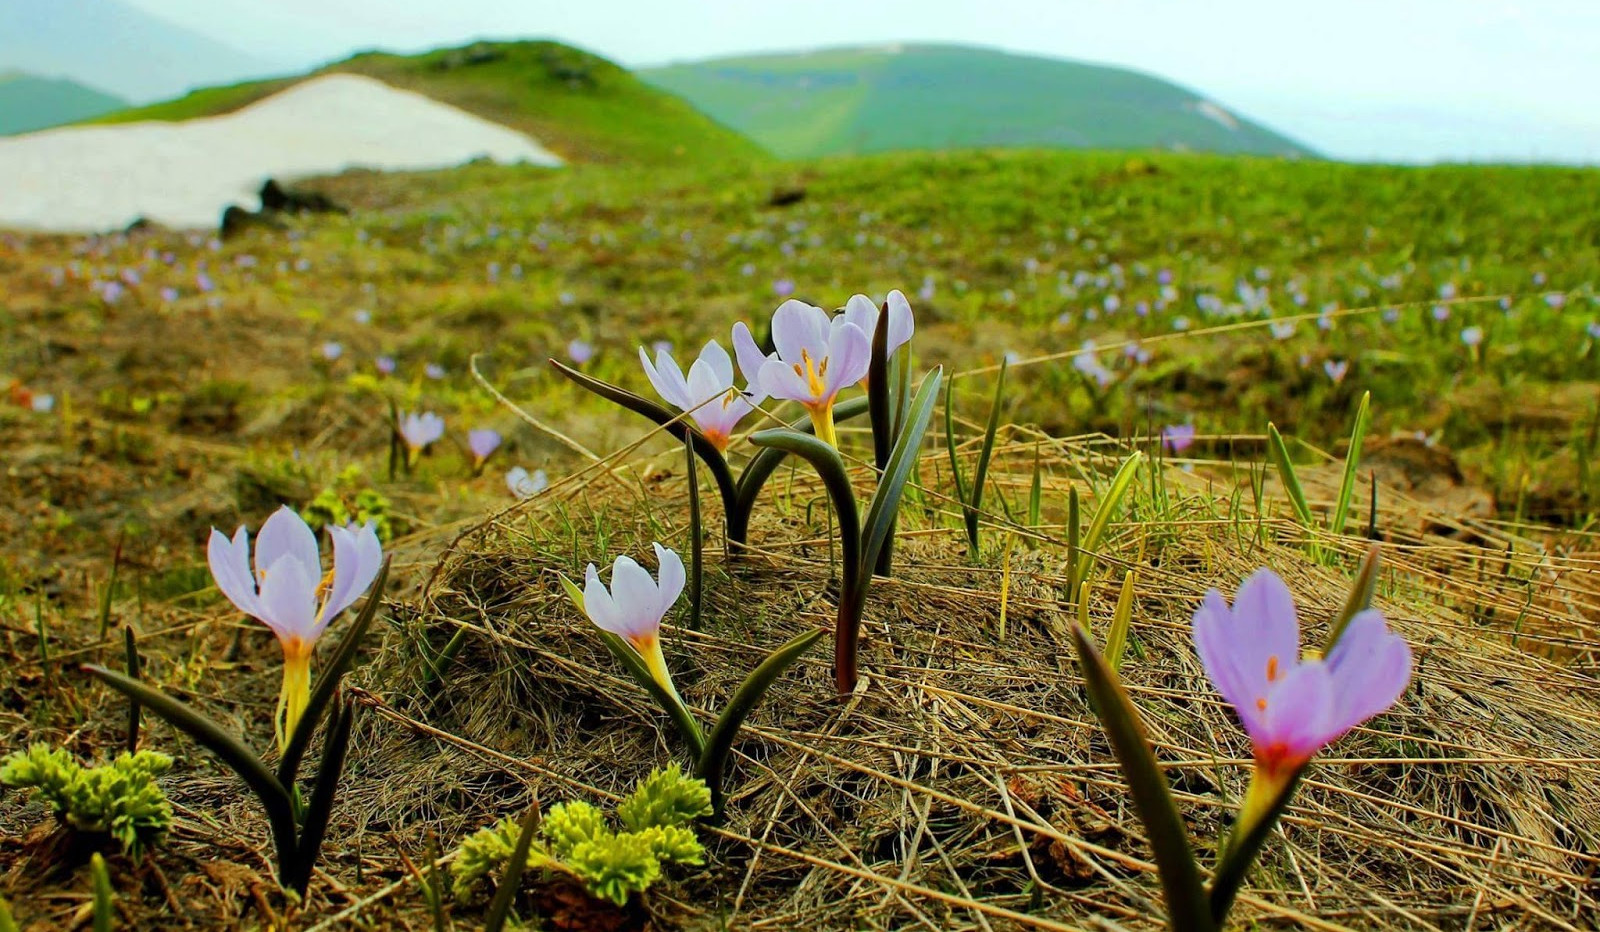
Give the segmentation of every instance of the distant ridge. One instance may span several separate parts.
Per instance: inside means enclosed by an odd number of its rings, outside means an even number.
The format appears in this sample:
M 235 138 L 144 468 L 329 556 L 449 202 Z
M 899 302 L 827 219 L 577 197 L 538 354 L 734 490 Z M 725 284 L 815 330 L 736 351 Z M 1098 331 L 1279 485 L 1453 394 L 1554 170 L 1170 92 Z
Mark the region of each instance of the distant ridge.
M 86 119 L 125 107 L 127 102 L 117 97 L 65 78 L 41 78 L 14 71 L 0 74 L 0 136 L 13 135 Z
M 396 87 L 416 92 L 526 133 L 567 161 L 635 164 L 649 166 L 763 161 L 771 156 L 743 135 L 717 123 L 674 94 L 642 82 L 624 68 L 596 55 L 552 41 L 481 42 L 409 56 L 369 51 L 304 75 L 201 89 L 178 99 L 108 114 L 93 122 L 112 123 L 146 120 L 183 120 L 231 112 L 316 75 L 347 73 L 366 75 Z
M 1314 158 L 1313 150 L 1194 92 L 1156 77 L 1120 68 L 964 46 L 907 44 L 733 57 L 640 70 L 641 78 L 680 95 L 714 118 L 746 134 L 782 157 L 801 158 L 894 150 L 1005 147 L 1184 150 Z
M 179 94 L 194 87 L 263 75 L 279 70 L 278 66 L 152 15 L 119 0 L 0 0 L 0 71 L 14 69 L 42 77 L 64 77 L 135 102 L 154 100 Z

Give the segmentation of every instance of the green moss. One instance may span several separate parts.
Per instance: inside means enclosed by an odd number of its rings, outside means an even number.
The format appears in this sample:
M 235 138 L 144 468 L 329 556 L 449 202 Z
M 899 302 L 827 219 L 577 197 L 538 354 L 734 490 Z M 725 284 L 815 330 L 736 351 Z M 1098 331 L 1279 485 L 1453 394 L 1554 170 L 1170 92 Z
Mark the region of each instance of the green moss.
M 69 752 L 37 743 L 24 752 L 15 752 L 0 762 L 0 785 L 32 789 L 62 822 L 76 832 L 107 835 L 116 840 L 125 854 L 137 859 L 145 847 L 159 840 L 171 826 L 172 808 L 154 778 L 170 769 L 172 758 L 155 752 L 121 753 L 110 764 L 89 768 L 82 767 Z

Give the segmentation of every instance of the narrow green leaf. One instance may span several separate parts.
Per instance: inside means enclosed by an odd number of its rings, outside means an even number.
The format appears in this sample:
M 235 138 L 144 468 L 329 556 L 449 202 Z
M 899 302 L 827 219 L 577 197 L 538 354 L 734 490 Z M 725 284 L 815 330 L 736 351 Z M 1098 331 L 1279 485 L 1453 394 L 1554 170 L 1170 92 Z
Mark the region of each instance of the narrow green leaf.
M 300 764 L 326 708 L 358 654 L 361 643 L 379 608 L 393 557 L 387 555 L 370 589 L 365 602 L 352 623 L 347 629 L 311 691 L 307 705 L 289 740 L 277 769 L 278 781 L 287 787 L 292 786 L 297 779 Z
M 1002 410 L 1007 362 L 1002 360 L 980 450 L 973 477 L 970 502 L 964 503 L 964 516 L 966 520 L 968 537 L 974 558 L 978 555 L 979 524 L 986 481 Z
M 1370 418 L 1370 393 L 1365 391 L 1359 405 L 1351 435 L 1339 493 L 1329 529 L 1336 534 L 1343 534 L 1351 504 L 1365 436 L 1369 428 Z
M 738 540 L 743 541 L 747 532 L 749 519 L 760 491 L 789 452 L 775 447 L 767 447 L 759 450 L 749 461 L 741 473 L 737 484 L 736 513 L 729 523 L 729 536 L 733 539 L 735 526 L 740 530 Z M 836 423 L 856 417 L 868 411 L 868 398 L 855 397 L 834 405 L 834 418 Z M 814 434 L 814 428 L 807 416 L 789 423 L 789 429 L 805 434 Z
M 293 870 L 288 886 L 303 895 L 307 889 L 314 867 L 318 860 L 342 776 L 350 742 L 356 707 L 355 703 L 335 697 L 317 776 L 310 799 L 306 807 Z
M 1069 600 L 1076 600 L 1078 596 L 1078 589 L 1080 546 L 1080 499 L 1076 486 L 1069 486 L 1068 507 L 1067 552 L 1066 568 L 1067 576 L 1067 588 Z
M 568 379 L 595 394 L 644 417 L 663 427 L 674 437 L 681 441 L 691 442 L 696 453 L 711 471 L 724 504 L 725 516 L 733 514 L 738 499 L 736 482 L 724 456 L 688 419 L 662 405 L 622 388 L 584 374 L 550 358 L 549 364 Z M 731 522 L 728 529 L 730 539 L 743 543 L 743 537 L 735 537 Z
M 957 451 L 957 444 L 955 434 L 953 408 L 953 397 L 954 379 L 945 385 L 944 414 L 946 445 L 949 458 L 956 499 L 963 504 L 964 510 L 968 499 Z
M 596 629 L 602 640 L 637 683 L 647 691 L 673 720 L 682 737 L 689 746 L 692 757 L 698 760 L 704 753 L 705 737 L 697 721 L 679 696 L 665 688 L 654 679 L 640 654 L 624 639 L 608 631 Z
M 1380 537 L 1377 530 L 1378 516 L 1378 486 L 1375 471 L 1369 474 L 1370 482 L 1369 505 L 1369 518 L 1367 530 L 1367 536 L 1369 540 L 1378 541 Z
M 856 658 L 862 607 L 865 602 L 865 590 L 870 579 L 868 568 L 875 562 L 876 546 L 870 559 L 863 561 L 862 526 L 853 490 L 843 460 L 835 448 L 813 436 L 786 429 L 774 429 L 756 432 L 749 439 L 758 446 L 776 448 L 803 457 L 813 465 L 827 490 L 838 517 L 843 563 L 842 583 L 835 628 L 835 676 L 841 695 L 853 691 L 858 677 Z M 892 454 L 890 466 L 880 484 L 880 493 L 892 483 L 890 474 L 897 468 Z
M 1125 573 L 1118 600 L 1115 609 L 1112 624 L 1106 638 L 1106 659 L 1113 671 L 1120 673 L 1131 621 L 1132 605 L 1134 590 L 1134 572 L 1130 570 Z
M 1363 558 L 1346 600 L 1331 627 L 1324 651 L 1324 656 L 1334 648 L 1353 618 L 1362 611 L 1370 608 L 1381 572 L 1381 548 L 1375 542 L 1368 549 Z
M 697 774 L 708 784 L 712 794 L 714 811 L 719 819 L 723 811 L 724 797 L 722 788 L 723 778 L 733 742 L 744 722 L 779 676 L 823 636 L 826 631 L 817 629 L 799 635 L 773 651 L 743 682 L 717 719 L 699 759 Z
M 583 590 L 564 574 L 557 574 L 565 592 L 580 614 L 587 616 L 585 605 L 585 596 Z
M 442 649 L 436 655 L 428 656 L 426 643 L 423 647 L 425 666 L 423 681 L 425 687 L 430 689 L 435 686 L 442 686 L 446 681 L 448 672 L 455 658 L 465 643 L 468 633 L 467 627 L 457 627 Z
M 1039 443 L 1036 443 L 1028 511 L 1029 526 L 1036 530 L 1042 525 L 1042 466 Z
M 93 891 L 93 900 L 92 927 L 95 932 L 111 932 L 114 909 L 114 897 L 107 866 L 104 859 L 100 853 L 96 852 L 91 855 L 90 865 Z
M 1091 577 L 1095 560 L 1106 530 L 1136 478 L 1138 469 L 1144 458 L 1142 451 L 1134 451 L 1118 470 L 1097 507 L 1089 528 L 1083 539 L 1079 556 L 1078 579 L 1087 582 Z
M 1269 422 L 1268 427 L 1269 453 L 1279 473 L 1292 506 L 1298 518 L 1307 530 L 1313 529 L 1313 515 L 1289 454 L 1285 441 L 1275 426 Z
M 703 605 L 703 527 L 697 466 L 692 444 L 685 440 L 686 472 L 689 512 L 690 552 L 691 557 L 688 581 L 689 609 L 688 628 L 693 631 L 700 631 Z
M 292 801 L 289 792 L 267 766 L 238 739 L 224 731 L 219 725 L 170 696 L 122 674 L 94 664 L 86 664 L 81 668 L 154 713 L 216 755 L 240 777 L 260 801 L 270 823 L 281 870 L 288 859 L 294 858 L 296 827 Z
M 523 820 L 514 849 L 491 903 L 485 923 L 485 932 L 502 932 L 510 913 L 518 891 L 539 820 L 539 807 L 536 802 L 529 809 Z
M 1087 691 L 1104 726 L 1129 787 L 1131 798 L 1151 844 L 1161 879 L 1171 932 L 1215 932 L 1216 928 L 1187 832 L 1136 711 L 1115 674 L 1095 648 L 1087 632 L 1079 625 L 1072 625 L 1071 630 Z
M 136 636 L 131 626 L 123 626 L 124 636 L 125 670 L 129 679 L 139 681 L 141 677 L 141 665 Z M 126 749 L 129 754 L 136 753 L 141 726 L 141 715 L 139 702 L 130 698 L 126 734 Z

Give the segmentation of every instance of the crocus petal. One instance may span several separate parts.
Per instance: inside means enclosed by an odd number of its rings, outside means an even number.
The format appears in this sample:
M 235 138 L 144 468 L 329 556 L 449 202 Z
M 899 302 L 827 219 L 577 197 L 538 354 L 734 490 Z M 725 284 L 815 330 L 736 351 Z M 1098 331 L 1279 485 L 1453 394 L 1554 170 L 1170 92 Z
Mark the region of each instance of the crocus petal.
M 903 293 L 897 289 L 888 293 L 886 302 L 889 316 L 888 327 L 888 351 L 892 353 L 909 342 L 914 334 L 914 316 L 909 302 Z
M 822 400 L 814 396 L 806 379 L 800 374 L 796 372 L 793 366 L 779 359 L 770 359 L 759 370 L 757 383 L 766 394 L 776 399 L 806 402 L 816 402 Z
M 1198 652 L 1212 682 L 1235 709 L 1248 729 L 1258 723 L 1259 708 L 1275 680 L 1299 663 L 1298 628 L 1292 597 L 1284 582 L 1270 570 L 1262 569 L 1253 574 L 1240 586 L 1231 611 L 1215 590 L 1209 593 L 1194 618 L 1194 635 Z
M 680 557 L 676 552 L 657 543 L 653 543 L 658 561 L 658 605 L 657 618 L 663 617 L 676 601 L 684 588 L 686 580 L 685 568 Z
M 1192 621 L 1193 636 L 1197 651 L 1208 677 L 1215 688 L 1235 710 L 1247 730 L 1253 734 L 1260 728 L 1262 722 L 1258 702 L 1265 697 L 1267 690 L 1264 669 L 1240 667 L 1233 655 L 1234 643 L 1232 611 L 1219 591 L 1211 589 L 1204 598 Z
M 254 577 L 250 569 L 248 532 L 241 526 L 231 541 L 219 531 L 213 528 L 208 544 L 208 561 L 213 577 L 222 593 L 243 613 L 254 616 L 260 612 Z
M 1404 691 L 1410 680 L 1412 669 L 1412 653 L 1403 639 L 1388 629 L 1382 614 L 1374 609 L 1357 613 L 1325 661 L 1333 678 L 1337 709 L 1335 725 L 1338 731 L 1329 741 L 1391 707 Z
M 287 506 L 283 506 L 264 522 L 257 536 L 255 556 L 255 567 L 258 573 L 272 566 L 283 556 L 292 556 L 314 578 L 320 578 L 320 560 L 319 549 L 315 534 L 302 518 Z
M 817 363 L 828 354 L 829 317 L 823 309 L 792 299 L 784 302 L 774 313 L 772 320 L 772 337 L 779 356 L 783 361 L 792 365 L 801 362 L 802 356 L 807 354 Z
M 754 388 L 760 383 L 758 377 L 761 369 L 770 357 L 762 352 L 746 324 L 741 321 L 734 324 L 732 331 L 732 340 L 739 368 L 747 383 Z
M 840 316 L 845 320 L 856 325 L 871 338 L 875 331 L 879 315 L 879 308 L 868 296 L 860 294 L 855 294 L 848 300 Z
M 613 564 L 611 591 L 624 632 L 617 632 L 628 638 L 639 638 L 654 635 L 658 629 L 660 619 L 658 587 L 648 572 L 630 557 L 620 555 Z
M 686 393 L 687 404 L 683 408 L 695 410 L 697 418 L 701 412 L 707 411 L 713 406 L 702 403 L 722 396 L 732 385 L 731 380 L 723 381 L 708 363 L 701 358 L 692 364 L 687 378 Z
M 340 613 L 361 597 L 371 585 L 381 565 L 382 553 L 374 524 L 370 523 L 358 529 L 331 526 L 327 529 L 333 541 L 334 573 L 330 589 L 320 616 L 318 635 Z
M 285 554 L 271 564 L 262 576 L 260 588 L 260 614 L 256 617 L 275 631 L 281 641 L 313 641 L 318 630 L 317 625 L 315 596 L 319 578 L 294 556 Z
M 825 377 L 825 385 L 830 396 L 845 387 L 857 383 L 867 376 L 871 360 L 871 339 L 862 329 L 851 323 L 846 322 L 833 328 L 828 347 L 828 370 Z
M 640 346 L 639 355 L 648 379 L 659 395 L 666 401 L 683 411 L 691 406 L 682 374 L 678 366 L 669 353 L 663 349 L 658 353 L 656 363 L 652 364 L 645 349 Z
M 1311 662 L 1293 667 L 1275 683 L 1266 700 L 1260 731 L 1249 733 L 1258 751 L 1267 751 L 1270 756 L 1280 756 L 1291 764 L 1303 762 L 1340 733 L 1335 727 L 1337 705 L 1334 693 L 1334 681 L 1325 663 Z
M 707 342 L 700 352 L 697 362 L 705 364 L 715 376 L 718 383 L 725 387 L 734 385 L 734 372 L 732 359 L 715 339 Z
M 594 623 L 603 630 L 622 636 L 627 636 L 627 631 L 613 598 L 600 580 L 595 565 L 591 563 L 586 570 L 586 580 L 584 592 L 584 609 Z

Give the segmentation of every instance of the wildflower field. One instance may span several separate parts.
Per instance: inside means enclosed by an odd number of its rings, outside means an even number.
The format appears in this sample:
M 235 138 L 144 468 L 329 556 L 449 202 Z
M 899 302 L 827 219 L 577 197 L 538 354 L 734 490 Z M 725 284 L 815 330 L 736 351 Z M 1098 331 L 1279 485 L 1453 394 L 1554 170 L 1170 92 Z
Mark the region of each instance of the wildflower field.
M 421 175 L 348 174 L 312 185 L 353 210 L 254 229 L 228 241 L 152 228 L 93 238 L 0 233 L 0 631 L 1 929 L 1034 928 L 1590 929 L 1600 922 L 1600 702 L 1595 654 L 1600 344 L 1600 172 L 1559 168 L 1404 168 L 1179 155 L 972 152 L 674 167 L 465 168 Z

